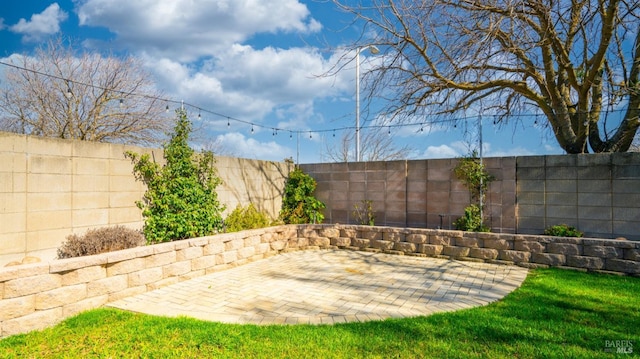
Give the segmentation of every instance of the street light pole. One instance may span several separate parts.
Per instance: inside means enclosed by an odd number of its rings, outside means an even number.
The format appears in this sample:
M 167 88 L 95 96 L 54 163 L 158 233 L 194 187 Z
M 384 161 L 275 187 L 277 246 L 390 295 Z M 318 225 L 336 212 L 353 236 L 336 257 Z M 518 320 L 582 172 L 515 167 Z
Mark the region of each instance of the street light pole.
M 356 122 L 355 126 L 356 146 L 355 156 L 356 158 L 356 162 L 361 162 L 360 143 L 360 53 L 362 49 L 368 49 L 374 55 L 379 53 L 379 49 L 373 45 L 367 45 L 369 46 L 359 47 L 356 50 L 356 109 Z

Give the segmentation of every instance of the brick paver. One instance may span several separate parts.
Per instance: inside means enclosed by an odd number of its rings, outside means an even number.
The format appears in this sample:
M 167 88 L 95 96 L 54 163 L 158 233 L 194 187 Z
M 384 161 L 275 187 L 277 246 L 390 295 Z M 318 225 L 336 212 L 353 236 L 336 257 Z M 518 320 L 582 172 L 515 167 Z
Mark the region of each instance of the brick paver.
M 131 311 L 164 316 L 186 316 L 204 320 L 232 323 L 271 324 L 330 324 L 342 322 L 378 320 L 388 318 L 417 316 L 484 305 L 500 299 L 520 285 L 527 275 L 527 270 L 521 267 L 483 263 L 343 250 L 309 250 L 283 254 L 223 271 L 203 276 L 110 303 L 109 306 Z

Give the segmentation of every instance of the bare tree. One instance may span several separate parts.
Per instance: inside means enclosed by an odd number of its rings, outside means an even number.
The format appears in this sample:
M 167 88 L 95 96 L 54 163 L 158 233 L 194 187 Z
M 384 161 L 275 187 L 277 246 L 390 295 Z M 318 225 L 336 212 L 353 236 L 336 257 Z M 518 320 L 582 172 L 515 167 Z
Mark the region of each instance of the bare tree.
M 105 142 L 144 144 L 153 144 L 171 127 L 171 122 L 163 114 L 165 104 L 161 103 L 150 74 L 144 70 L 141 61 L 133 57 L 119 58 L 92 53 L 75 54 L 71 45 L 67 46 L 60 37 L 35 50 L 34 56 L 19 55 L 10 57 L 11 67 L 6 67 L 5 80 L 0 92 L 0 129 L 19 133 L 42 136 Z
M 373 44 L 386 52 L 381 64 L 367 72 L 370 93 L 385 96 L 392 104 L 387 109 L 388 115 L 401 122 L 419 118 L 433 119 L 459 115 L 468 109 L 495 115 L 498 122 L 504 123 L 525 113 L 538 112 L 546 119 L 560 146 L 568 153 L 602 152 L 627 151 L 639 127 L 640 98 L 640 6 L 637 1 L 613 0 L 373 0 L 364 5 L 357 1 L 333 0 L 342 10 L 352 13 L 357 21 L 364 25 L 362 39 L 355 48 Z M 617 108 L 624 108 L 616 123 L 606 111 Z
M 381 131 L 377 128 L 372 128 L 368 129 L 361 129 L 362 138 L 361 153 L 363 161 L 388 161 L 405 159 L 411 154 L 412 150 L 408 145 L 399 148 L 395 146 L 391 136 L 386 132 Z M 355 160 L 355 153 L 351 151 L 354 147 L 354 132 L 345 132 L 341 137 L 338 144 L 332 143 L 326 143 L 323 157 L 332 162 L 347 162 L 350 160 Z

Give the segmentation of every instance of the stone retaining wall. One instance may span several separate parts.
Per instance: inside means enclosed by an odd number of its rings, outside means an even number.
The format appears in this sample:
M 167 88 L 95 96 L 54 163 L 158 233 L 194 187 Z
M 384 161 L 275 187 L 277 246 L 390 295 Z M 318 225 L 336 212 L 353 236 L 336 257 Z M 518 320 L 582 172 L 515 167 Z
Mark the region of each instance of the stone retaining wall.
M 0 268 L 0 338 L 51 326 L 66 318 L 85 310 L 96 308 L 115 300 L 271 256 L 281 252 L 305 249 L 332 248 L 383 252 L 402 255 L 428 256 L 504 264 L 514 264 L 530 268 L 554 266 L 584 270 L 640 275 L 640 242 L 617 240 L 558 238 L 542 236 L 466 232 L 438 230 L 346 225 L 287 225 L 153 245 L 91 256 L 4 268 Z

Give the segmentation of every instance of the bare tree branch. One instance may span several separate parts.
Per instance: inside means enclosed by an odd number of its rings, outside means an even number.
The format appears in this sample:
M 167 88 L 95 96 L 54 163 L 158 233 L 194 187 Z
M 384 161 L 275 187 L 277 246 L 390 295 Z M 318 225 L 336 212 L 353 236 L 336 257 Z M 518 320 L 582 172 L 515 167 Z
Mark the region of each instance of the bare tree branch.
M 354 15 L 354 22 L 364 26 L 362 39 L 352 47 L 374 44 L 384 50 L 384 60 L 364 74 L 367 98 L 384 98 L 390 102 L 383 115 L 401 123 L 412 122 L 416 117 L 437 120 L 444 116 L 462 113 L 475 106 L 490 111 L 506 122 L 510 116 L 538 111 L 544 114 L 560 146 L 568 153 L 601 152 L 627 151 L 640 125 L 638 115 L 640 111 L 640 35 L 639 31 L 640 7 L 639 2 L 620 0 L 373 0 L 366 6 L 360 2 L 347 0 L 332 0 L 341 9 Z M 603 108 L 603 101 L 627 106 L 627 111 L 614 130 L 607 131 L 602 120 L 606 117 Z
M 8 68 L 5 72 L 6 84 L 0 90 L 0 128 L 4 130 L 33 135 L 93 141 L 139 144 L 156 144 L 171 126 L 171 121 L 163 115 L 163 107 L 159 99 L 161 94 L 157 91 L 149 73 L 145 71 L 140 60 L 130 57 L 122 59 L 111 56 L 104 57 L 98 54 L 84 53 L 77 56 L 70 45 L 66 46 L 62 39 L 58 38 L 37 49 L 33 56 L 13 56 L 11 60 L 15 68 Z

